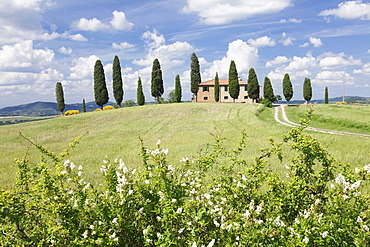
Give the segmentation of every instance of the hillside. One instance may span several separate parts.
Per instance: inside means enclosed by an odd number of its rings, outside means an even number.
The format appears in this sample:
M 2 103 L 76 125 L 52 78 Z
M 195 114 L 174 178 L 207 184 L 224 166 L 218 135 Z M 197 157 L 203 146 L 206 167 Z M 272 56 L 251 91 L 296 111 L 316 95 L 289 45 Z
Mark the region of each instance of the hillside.
M 290 128 L 277 124 L 273 118 L 272 109 L 266 109 L 258 118 L 257 114 L 262 106 L 257 104 L 181 103 L 179 104 L 148 105 L 141 107 L 129 107 L 99 112 L 90 112 L 76 115 L 14 125 L 0 126 L 1 143 L 0 148 L 1 163 L 0 172 L 3 175 L 0 186 L 9 185 L 16 175 L 17 168 L 13 159 L 23 157 L 27 154 L 32 160 L 37 161 L 40 154 L 24 139 L 19 136 L 19 132 L 33 139 L 47 148 L 56 153 L 62 152 L 74 138 L 84 133 L 89 132 L 71 153 L 70 160 L 76 164 L 84 166 L 84 173 L 93 179 L 101 178 L 99 172 L 104 160 L 122 158 L 128 167 L 140 167 L 141 160 L 138 154 L 140 147 L 139 135 L 148 148 L 155 148 L 158 139 L 162 139 L 162 148 L 169 148 L 169 162 L 177 162 L 184 157 L 196 155 L 204 144 L 213 142 L 215 133 L 225 138 L 225 145 L 234 148 L 244 129 L 248 137 L 247 148 L 241 155 L 251 163 L 256 155 L 260 155 L 260 149 L 269 146 L 269 137 L 273 137 L 278 141 Z M 357 137 L 337 136 L 313 133 L 333 155 L 342 161 L 357 164 L 369 164 L 368 141 Z M 276 170 L 284 170 L 284 166 L 275 159 L 270 168 Z

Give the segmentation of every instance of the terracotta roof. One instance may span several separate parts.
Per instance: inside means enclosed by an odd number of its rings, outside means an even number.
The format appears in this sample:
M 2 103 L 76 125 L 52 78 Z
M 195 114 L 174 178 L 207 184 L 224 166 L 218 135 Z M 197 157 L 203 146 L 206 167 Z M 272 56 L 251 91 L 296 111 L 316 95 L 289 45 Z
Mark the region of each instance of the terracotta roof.
M 203 82 L 200 83 L 199 86 L 214 86 L 214 79 L 211 80 Z M 224 86 L 224 85 L 228 85 L 229 83 L 228 84 L 228 79 L 219 79 L 219 85 Z M 239 80 L 239 85 L 248 85 L 248 83 L 244 81 Z

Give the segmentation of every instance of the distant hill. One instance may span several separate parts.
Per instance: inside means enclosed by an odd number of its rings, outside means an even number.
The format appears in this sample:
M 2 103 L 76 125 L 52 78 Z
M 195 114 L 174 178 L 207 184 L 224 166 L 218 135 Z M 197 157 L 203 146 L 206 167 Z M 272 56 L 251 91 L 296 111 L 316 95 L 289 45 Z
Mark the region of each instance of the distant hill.
M 7 107 L 0 109 L 0 116 L 35 116 L 33 117 L 40 116 L 51 116 L 60 115 L 60 113 L 57 109 L 57 104 L 53 102 L 35 102 L 33 103 Z M 77 110 L 82 111 L 82 103 L 77 103 L 75 104 L 65 104 L 65 111 L 70 110 Z M 86 111 L 93 111 L 99 107 L 93 102 L 87 102 L 86 105 Z M 114 105 L 111 102 L 107 105 Z
M 357 103 L 364 104 L 370 104 L 370 97 L 351 96 L 345 96 L 345 98 L 344 99 L 347 104 Z M 330 104 L 333 104 L 337 102 L 342 102 L 344 98 L 340 97 L 336 97 L 334 98 L 330 98 L 329 101 Z M 288 102 L 291 104 L 302 104 L 306 102 L 307 101 L 301 100 L 293 100 Z M 311 100 L 310 103 L 317 104 L 322 104 L 324 103 L 324 99 L 319 99 L 321 100 Z M 280 103 L 286 103 L 286 101 L 282 100 L 281 99 Z

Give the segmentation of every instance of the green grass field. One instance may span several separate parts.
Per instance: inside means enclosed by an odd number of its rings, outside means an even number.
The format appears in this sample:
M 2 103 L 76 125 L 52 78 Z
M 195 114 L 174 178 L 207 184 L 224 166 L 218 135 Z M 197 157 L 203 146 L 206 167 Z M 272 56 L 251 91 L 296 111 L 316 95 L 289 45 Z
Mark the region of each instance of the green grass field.
M 104 159 L 112 159 L 121 158 L 130 167 L 136 167 L 140 165 L 140 159 L 138 155 L 140 144 L 138 137 L 140 135 L 148 148 L 154 148 L 157 140 L 161 139 L 163 148 L 169 148 L 169 162 L 176 162 L 183 157 L 196 155 L 200 146 L 207 143 L 212 143 L 214 139 L 212 134 L 221 134 L 225 139 L 225 144 L 234 147 L 244 129 L 248 136 L 248 144 L 243 156 L 252 162 L 255 156 L 260 153 L 260 149 L 268 145 L 270 135 L 278 141 L 290 128 L 276 123 L 273 118 L 272 109 L 267 109 L 257 116 L 256 114 L 261 105 L 224 103 L 181 103 L 179 104 L 149 105 L 141 107 L 130 107 L 100 112 L 93 112 L 35 122 L 31 122 L 4 126 L 0 126 L 0 148 L 1 164 L 0 169 L 2 176 L 0 186 L 9 186 L 15 180 L 17 168 L 12 160 L 28 155 L 37 162 L 40 155 L 26 140 L 19 136 L 19 132 L 30 137 L 50 150 L 58 153 L 65 149 L 74 138 L 88 131 L 89 133 L 82 139 L 80 144 L 71 152 L 69 159 L 77 165 L 82 165 L 86 174 L 93 182 L 99 181 L 100 175 L 100 168 Z M 370 139 L 351 136 L 337 136 L 320 133 L 307 132 L 319 139 L 332 155 L 345 163 L 349 162 L 356 166 L 363 166 L 370 163 L 369 147 Z M 278 170 L 285 166 L 272 159 L 271 169 Z M 369 108 L 363 108 L 366 112 Z

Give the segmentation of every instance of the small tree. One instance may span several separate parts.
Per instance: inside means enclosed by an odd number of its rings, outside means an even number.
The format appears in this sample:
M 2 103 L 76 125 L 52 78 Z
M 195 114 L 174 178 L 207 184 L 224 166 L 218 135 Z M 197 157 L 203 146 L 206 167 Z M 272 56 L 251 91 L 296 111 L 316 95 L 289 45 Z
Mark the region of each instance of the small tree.
M 151 81 L 151 92 L 152 96 L 156 99 L 157 103 L 160 103 L 159 98 L 163 95 L 164 91 L 162 75 L 162 71 L 158 59 L 155 59 L 153 62 L 152 72 Z
M 216 72 L 215 80 L 214 93 L 214 97 L 216 102 L 219 102 L 220 95 L 219 88 L 219 81 L 218 72 Z
M 282 101 L 282 99 L 281 95 L 275 95 L 275 101 L 279 102 L 278 103 L 278 105 L 281 99 Z
M 198 58 L 194 52 L 193 52 L 191 56 L 191 66 L 190 64 L 191 70 L 190 75 L 191 87 L 191 91 L 195 96 L 195 100 L 197 103 L 197 96 L 199 85 L 201 82 L 201 78 L 200 67 L 199 63 Z
M 254 102 L 258 99 L 260 94 L 259 90 L 259 86 L 257 77 L 254 69 L 252 67 L 249 71 L 248 80 L 248 95 L 252 100 L 252 102 Z
M 143 93 L 142 86 L 142 82 L 140 77 L 138 77 L 138 81 L 137 94 L 137 103 L 140 107 L 141 106 L 145 104 L 145 97 Z
M 230 64 L 229 73 L 228 84 L 229 82 L 229 93 L 231 97 L 232 97 L 234 102 L 239 96 L 240 90 L 238 77 L 238 73 L 236 67 L 235 62 L 232 60 Z
M 287 72 L 284 76 L 283 83 L 283 94 L 289 106 L 289 102 L 293 96 L 293 89 L 292 84 L 290 80 L 289 74 Z
M 264 98 L 269 100 L 270 102 L 274 102 L 275 100 L 276 99 L 274 94 L 272 85 L 270 79 L 267 77 L 265 77 L 264 82 L 264 88 L 263 92 Z
M 329 87 L 325 87 L 325 104 L 328 104 L 329 102 L 328 88 Z
M 175 82 L 174 99 L 174 101 L 178 103 L 181 102 L 182 94 L 182 89 L 180 80 L 180 76 L 178 75 L 176 75 Z
M 168 93 L 168 97 L 167 100 L 168 98 L 168 103 L 176 103 L 175 96 L 175 90 L 173 90 Z
M 62 116 L 65 108 L 64 94 L 63 89 L 61 82 L 57 82 L 56 85 L 56 94 L 57 106 L 58 110 L 61 112 Z
M 305 78 L 303 86 L 303 96 L 307 103 L 308 104 L 312 97 L 312 88 L 311 83 L 309 78 Z
M 117 54 L 114 58 L 113 65 L 113 71 L 112 75 L 113 81 L 113 91 L 114 97 L 116 101 L 120 108 L 123 100 L 123 95 L 124 95 L 122 78 L 120 62 L 118 57 Z
M 82 106 L 82 110 L 85 114 L 86 110 L 86 106 L 85 99 L 83 99 Z
M 102 109 L 104 104 L 108 103 L 109 98 L 108 94 L 108 90 L 107 90 L 105 77 L 104 70 L 103 66 L 100 60 L 97 60 L 95 64 L 94 71 L 94 91 L 95 101 L 98 106 Z

